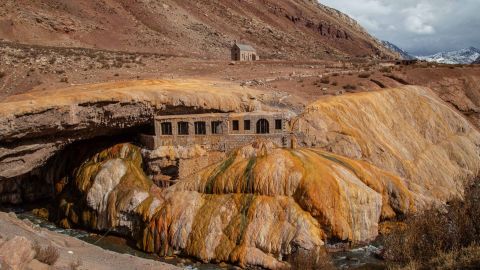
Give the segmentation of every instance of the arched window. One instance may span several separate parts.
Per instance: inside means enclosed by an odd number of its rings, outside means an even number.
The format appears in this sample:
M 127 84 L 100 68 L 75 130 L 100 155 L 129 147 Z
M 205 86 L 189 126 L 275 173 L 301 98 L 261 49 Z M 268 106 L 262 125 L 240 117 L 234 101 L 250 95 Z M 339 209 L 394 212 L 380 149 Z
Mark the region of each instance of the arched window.
M 188 122 L 180 121 L 182 122 L 178 122 L 178 135 L 188 135 L 189 133 L 189 124 Z
M 256 133 L 259 134 L 268 134 L 269 132 L 269 122 L 265 119 L 259 119 L 256 124 Z

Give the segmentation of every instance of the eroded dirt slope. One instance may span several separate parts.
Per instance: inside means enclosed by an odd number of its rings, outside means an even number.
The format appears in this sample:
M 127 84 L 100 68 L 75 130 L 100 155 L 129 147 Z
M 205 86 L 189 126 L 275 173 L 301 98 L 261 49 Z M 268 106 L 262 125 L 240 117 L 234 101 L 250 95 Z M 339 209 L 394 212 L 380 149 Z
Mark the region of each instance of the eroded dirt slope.
M 90 1 L 30 0 L 8 0 L 0 2 L 0 37 L 6 40 L 29 44 L 51 45 L 66 47 L 82 47 L 194 56 L 194 57 L 227 58 L 229 54 L 229 46 L 236 40 L 253 44 L 264 58 L 301 58 L 305 59 L 332 56 L 364 56 L 393 57 L 394 55 L 365 31 L 353 20 L 346 15 L 310 0 L 281 0 L 229 1 L 207 0 L 196 1 L 180 0 L 154 1 L 112 0 Z

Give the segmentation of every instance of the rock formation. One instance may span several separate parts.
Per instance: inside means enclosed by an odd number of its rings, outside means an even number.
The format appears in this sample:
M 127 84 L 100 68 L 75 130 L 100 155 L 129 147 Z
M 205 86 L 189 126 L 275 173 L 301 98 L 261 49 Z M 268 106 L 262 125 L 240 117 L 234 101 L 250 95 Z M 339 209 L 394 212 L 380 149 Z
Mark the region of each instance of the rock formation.
M 296 247 L 311 249 L 322 245 L 324 236 L 316 220 L 305 211 L 288 196 L 268 196 L 251 193 L 239 193 L 211 194 L 195 191 L 172 189 L 162 190 L 143 174 L 140 148 L 127 144 L 120 144 L 99 153 L 80 167 L 70 185 L 60 186 L 58 199 L 60 224 L 67 227 L 80 225 L 91 229 L 115 231 L 137 240 L 139 248 L 162 255 L 170 255 L 177 251 L 207 261 L 228 261 L 244 265 L 257 265 L 271 269 L 275 269 L 285 265 L 277 259 L 289 254 Z M 219 166 L 225 166 L 223 161 Z
M 444 201 L 452 197 L 462 195 L 465 182 L 476 176 L 480 168 L 480 133 L 465 118 L 442 101 L 430 89 L 414 86 L 406 86 L 401 88 L 329 98 L 312 103 L 299 118 L 297 125 L 303 136 L 303 143 L 347 157 L 362 160 L 394 174 L 405 180 L 409 189 L 415 193 L 416 205 L 423 206 L 434 201 Z
M 174 155 L 189 158 L 207 155 L 200 148 L 145 151 L 131 144 L 79 147 L 66 151 L 77 142 L 90 138 L 89 143 L 101 140 L 100 136 L 120 133 L 128 127 L 138 127 L 147 123 L 155 113 L 169 113 L 221 111 L 248 111 L 256 109 L 274 110 L 273 104 L 280 104 L 275 96 L 240 87 L 197 81 L 144 81 L 140 85 L 128 82 L 121 84 L 107 84 L 48 92 L 31 100 L 28 95 L 12 97 L 2 104 L 0 122 L 2 140 L 0 160 L 2 200 L 12 202 L 21 198 L 39 183 L 55 192 L 58 211 L 54 216 L 63 227 L 78 226 L 104 231 L 109 230 L 136 239 L 138 247 L 146 251 L 166 255 L 178 252 L 207 261 L 228 261 L 242 266 L 255 265 L 273 269 L 285 266 L 284 258 L 300 249 L 314 249 L 333 238 L 353 242 L 369 241 L 377 236 L 379 223 L 423 208 L 433 203 L 442 203 L 454 196 L 462 196 L 464 184 L 478 174 L 480 163 L 480 134 L 472 124 L 427 88 L 412 86 L 326 98 L 313 103 L 291 123 L 299 147 L 292 149 L 276 148 L 266 142 L 258 142 L 217 158 L 222 160 L 180 179 L 170 187 L 160 188 L 145 174 L 142 154 L 148 157 L 149 161 Z M 58 168 L 68 173 L 57 175 Z M 20 190 L 15 185 L 31 189 Z M 90 147 L 94 154 L 85 151 Z M 48 179 L 47 184 L 39 180 Z
M 281 97 L 223 83 L 194 80 L 177 81 L 145 81 L 113 83 L 73 87 L 51 91 L 13 96 L 0 103 L 0 196 L 4 196 L 0 201 L 20 202 L 35 195 L 22 194 L 25 189 L 23 178 L 32 178 L 42 173 L 36 170 L 46 163 L 48 159 L 73 142 L 101 136 L 110 136 L 128 133 L 128 128 L 136 128 L 132 131 L 137 134 L 142 127 L 153 125 L 152 116 L 160 113 L 167 114 L 187 112 L 217 112 L 262 110 L 271 110 L 269 103 L 282 104 Z
M 163 255 L 170 255 L 177 251 L 207 261 L 229 261 L 243 266 L 256 265 L 271 269 L 279 268 L 284 264 L 280 259 L 300 248 L 309 250 L 322 245 L 328 236 L 356 242 L 373 240 L 378 233 L 378 224 L 381 219 L 391 218 L 397 213 L 406 213 L 413 209 L 413 200 L 404 182 L 397 177 L 360 161 L 355 161 L 320 150 L 310 149 L 287 150 L 275 148 L 269 143 L 257 143 L 238 150 L 222 161 L 166 189 L 159 189 L 142 172 L 142 160 L 139 148 L 128 144 L 120 144 L 103 151 L 84 163 L 70 182 L 75 186 L 62 186 L 58 189 L 61 193 L 58 200 L 60 224 L 66 227 L 81 226 L 97 230 L 111 230 L 136 239 L 141 249 Z
M 136 269 L 177 270 L 182 269 L 175 266 L 157 261 L 140 258 L 135 256 L 108 251 L 70 236 L 51 231 L 33 224 L 28 219 L 20 220 L 12 213 L 8 213 L 0 212 L 0 258 L 0 265 L 1 269 L 11 269 L 15 270 L 32 269 L 100 269 L 104 270 L 111 269 Z M 58 252 L 58 257 L 51 266 L 36 259 L 41 259 L 37 254 L 38 248 L 45 248 L 52 247 Z

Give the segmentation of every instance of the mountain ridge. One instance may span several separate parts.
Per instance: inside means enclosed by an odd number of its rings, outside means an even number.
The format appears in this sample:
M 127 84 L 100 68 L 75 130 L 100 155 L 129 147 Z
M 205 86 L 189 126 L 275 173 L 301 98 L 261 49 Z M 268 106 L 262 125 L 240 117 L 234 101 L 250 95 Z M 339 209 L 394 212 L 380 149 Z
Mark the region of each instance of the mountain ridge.
M 412 60 L 417 58 L 404 50 L 392 43 L 388 41 L 381 41 L 384 46 L 394 52 L 398 53 L 401 57 L 402 59 L 407 60 Z
M 259 52 L 261 57 L 273 59 L 314 59 L 344 57 L 362 57 L 393 58 L 397 56 L 387 49 L 349 16 L 312 0 L 258 0 L 237 2 L 210 0 L 201 0 L 193 2 L 184 0 L 167 0 L 161 2 L 125 0 L 77 1 L 65 2 L 58 0 L 13 1 L 8 0 L 0 4 L 0 39 L 27 44 L 91 48 L 126 51 L 150 52 L 202 58 L 224 59 L 229 56 L 229 46 L 236 40 L 254 45 Z
M 473 64 L 480 64 L 480 55 L 477 59 L 477 60 L 474 61 Z
M 458 50 L 445 52 L 440 52 L 432 55 L 426 56 L 418 56 L 417 59 L 424 60 L 430 62 L 434 62 L 446 64 L 472 64 L 480 58 L 480 50 L 474 47 L 471 47 Z

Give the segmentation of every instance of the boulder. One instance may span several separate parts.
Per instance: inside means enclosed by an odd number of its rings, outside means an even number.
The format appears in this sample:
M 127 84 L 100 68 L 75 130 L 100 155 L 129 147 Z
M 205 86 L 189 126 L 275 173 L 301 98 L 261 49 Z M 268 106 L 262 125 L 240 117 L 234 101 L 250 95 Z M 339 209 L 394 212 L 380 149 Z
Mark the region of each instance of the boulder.
M 8 266 L 13 270 L 21 270 L 25 268 L 34 258 L 36 254 L 32 242 L 26 238 L 21 236 L 15 236 L 1 245 L 0 248 L 0 260 L 3 261 L 3 264 Z

